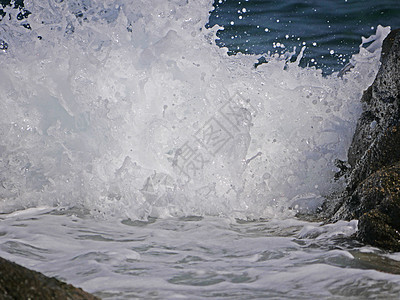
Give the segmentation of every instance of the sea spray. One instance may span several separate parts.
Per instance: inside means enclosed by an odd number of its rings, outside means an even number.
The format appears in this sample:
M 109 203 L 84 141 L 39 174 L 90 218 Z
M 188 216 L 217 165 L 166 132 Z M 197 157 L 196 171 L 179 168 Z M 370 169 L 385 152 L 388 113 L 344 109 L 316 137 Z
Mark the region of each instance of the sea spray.
M 221 215 L 242 218 L 265 218 L 288 212 L 286 208 L 301 197 L 318 199 L 337 187 L 331 180 L 335 172 L 334 159 L 344 160 L 360 110 L 359 100 L 363 91 L 373 80 L 379 65 L 379 46 L 367 52 L 361 45 L 360 53 L 352 57 L 354 68 L 340 79 L 334 74 L 323 78 L 321 70 L 313 68 L 301 68 L 284 55 L 266 56 L 268 62 L 253 68 L 260 56 L 240 54 L 228 57 L 226 49 L 215 45 L 217 27 L 205 29 L 212 6 L 211 1 L 153 1 L 151 7 L 146 1 L 79 1 L 28 1 L 24 7 L 31 13 L 22 26 L 15 18 L 3 19 L 0 24 L 0 40 L 8 45 L 0 50 L 0 98 L 4 108 L 0 112 L 1 157 L 0 166 L 0 210 L 4 212 L 42 205 L 75 206 L 104 217 L 143 219 L 149 216 Z M 387 34 L 388 28 L 378 27 L 376 37 L 379 41 Z

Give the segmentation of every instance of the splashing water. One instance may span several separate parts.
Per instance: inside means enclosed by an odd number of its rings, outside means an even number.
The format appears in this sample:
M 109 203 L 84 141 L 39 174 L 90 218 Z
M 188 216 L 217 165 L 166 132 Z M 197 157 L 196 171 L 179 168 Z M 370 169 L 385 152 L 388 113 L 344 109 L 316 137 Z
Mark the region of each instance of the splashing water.
M 341 182 L 332 183 L 335 158 L 344 159 L 361 109 L 359 100 L 362 92 L 373 81 L 379 65 L 380 45 L 390 28 L 377 27 L 376 35 L 363 39 L 360 51 L 343 71 L 324 77 L 320 69 L 299 67 L 304 49 L 294 49 L 281 55 L 265 55 L 262 64 L 256 55 L 227 56 L 227 48 L 219 48 L 215 42 L 218 26 L 206 30 L 212 1 L 140 1 L 60 0 L 34 1 L 25 2 L 24 9 L 3 8 L 6 14 L 0 22 L 0 100 L 4 104 L 0 114 L 0 256 L 81 287 L 104 299 L 251 298 L 320 299 L 399 298 L 400 256 L 362 245 L 348 238 L 357 230 L 357 220 L 326 225 L 296 220 L 289 208 L 315 210 L 327 193 L 341 187 Z
M 316 68 L 300 68 L 301 53 L 294 52 L 281 55 L 266 56 L 266 63 L 253 68 L 259 56 L 240 54 L 228 57 L 226 48 L 219 48 L 215 43 L 217 27 L 205 29 L 212 6 L 212 1 L 153 1 L 151 6 L 145 1 L 63 1 L 33 1 L 26 2 L 25 7 L 32 14 L 26 19 L 3 19 L 0 24 L 0 101 L 4 104 L 0 114 L 0 211 L 7 212 L 40 205 L 78 207 L 100 216 L 136 219 L 144 219 L 150 216 L 220 215 L 241 218 L 263 218 L 286 213 L 291 203 L 300 199 L 317 199 L 342 186 L 332 183 L 335 158 L 344 159 L 359 114 L 361 93 L 372 83 L 379 65 L 380 45 L 390 28 L 378 27 L 376 34 L 364 42 L 376 41 L 373 48 L 360 47 L 360 53 L 352 57 L 353 70 L 339 79 L 336 74 L 326 77 Z M 295 63 L 289 60 L 298 53 Z

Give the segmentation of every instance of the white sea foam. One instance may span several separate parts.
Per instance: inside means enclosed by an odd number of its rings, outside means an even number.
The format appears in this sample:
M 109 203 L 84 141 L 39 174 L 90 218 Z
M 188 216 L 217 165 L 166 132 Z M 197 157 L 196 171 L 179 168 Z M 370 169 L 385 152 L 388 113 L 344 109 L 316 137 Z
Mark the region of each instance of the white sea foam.
M 239 222 L 227 218 L 203 217 L 152 219 L 148 222 L 104 220 L 100 221 L 87 216 L 79 217 L 72 211 L 47 211 L 30 209 L 21 214 L 0 215 L 0 255 L 49 276 L 55 276 L 97 295 L 103 299 L 175 299 L 180 298 L 189 299 L 219 298 L 234 299 L 252 298 L 301 299 L 367 299 L 374 298 L 397 299 L 400 291 L 399 263 L 395 254 L 388 256 L 376 248 L 362 247 L 348 239 L 356 230 L 356 222 L 341 222 L 323 226 L 317 223 L 309 223 L 293 219 L 271 219 L 267 221 Z
M 282 212 L 294 201 L 312 195 L 319 199 L 336 187 L 331 181 L 335 170 L 334 161 L 337 157 L 344 160 L 360 110 L 359 100 L 363 90 L 372 83 L 379 65 L 380 46 L 363 50 L 352 58 L 354 68 L 341 79 L 335 75 L 323 77 L 321 70 L 299 68 L 298 61 L 290 63 L 287 56 L 267 57 L 268 63 L 253 68 L 258 56 L 244 55 L 228 56 L 226 49 L 215 46 L 217 27 L 205 29 L 212 1 L 152 1 L 151 6 L 145 1 L 83 1 L 47 2 L 26 0 L 26 8 L 32 12 L 27 21 L 33 30 L 16 26 L 14 19 L 0 23 L 0 38 L 8 43 L 8 48 L 0 52 L 0 100 L 4 106 L 0 113 L 0 212 L 44 205 L 78 206 L 95 214 L 122 218 L 141 219 L 148 216 L 219 215 L 243 218 L 269 217 Z M 373 38 L 380 44 L 389 29 L 378 27 L 376 36 L 364 41 L 371 42 Z

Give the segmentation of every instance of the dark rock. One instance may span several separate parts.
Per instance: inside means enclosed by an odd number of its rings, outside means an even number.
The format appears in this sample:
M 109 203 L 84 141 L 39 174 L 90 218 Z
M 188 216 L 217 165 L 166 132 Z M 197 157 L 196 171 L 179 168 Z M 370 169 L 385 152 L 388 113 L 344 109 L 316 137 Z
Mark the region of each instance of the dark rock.
M 43 300 L 64 299 L 77 299 L 94 300 L 100 299 L 86 292 L 79 288 L 76 288 L 69 284 L 64 283 L 54 278 L 47 277 L 38 272 L 30 270 L 0 257 L 0 299 L 39 299 Z
M 352 195 L 352 208 L 353 218 L 359 219 L 359 229 L 357 235 L 360 240 L 369 244 L 395 251 L 400 251 L 400 184 L 400 161 L 392 166 L 384 168 L 374 173 L 359 185 Z
M 354 189 L 356 185 L 381 167 L 389 165 L 400 159 L 400 152 L 396 146 L 398 143 L 387 144 L 393 137 L 397 139 L 399 134 L 396 130 L 400 119 L 400 29 L 391 32 L 383 42 L 381 60 L 382 63 L 374 82 L 365 92 L 362 98 L 364 105 L 364 111 L 358 122 L 351 146 L 348 152 L 348 161 L 352 168 L 352 172 L 348 189 Z
M 347 172 L 348 179 L 345 191 L 339 195 L 332 196 L 330 200 L 324 203 L 321 216 L 331 222 L 343 219 L 359 219 L 359 228 L 357 236 L 363 242 L 389 250 L 400 251 L 400 117 L 400 29 L 391 31 L 382 44 L 381 66 L 373 83 L 364 93 L 361 100 L 364 106 L 362 115 L 358 121 L 353 140 L 348 152 L 348 160 L 349 168 Z

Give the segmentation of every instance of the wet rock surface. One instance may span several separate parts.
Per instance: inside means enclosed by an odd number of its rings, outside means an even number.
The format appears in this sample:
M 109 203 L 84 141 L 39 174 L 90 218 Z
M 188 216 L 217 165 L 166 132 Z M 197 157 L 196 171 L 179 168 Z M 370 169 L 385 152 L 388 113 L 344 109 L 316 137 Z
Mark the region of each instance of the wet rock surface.
M 43 300 L 58 299 L 97 300 L 98 298 L 84 291 L 69 284 L 64 283 L 54 278 L 49 278 L 38 272 L 30 270 L 17 264 L 0 257 L 0 299 L 8 300 L 15 299 L 39 299 Z
M 374 82 L 365 92 L 361 100 L 364 106 L 362 114 L 358 122 L 348 154 L 347 186 L 342 194 L 334 196 L 324 204 L 321 215 L 327 222 L 334 222 L 341 219 L 359 219 L 359 227 L 357 237 L 363 242 L 392 251 L 400 251 L 400 29 L 391 31 L 382 44 L 381 65 Z

